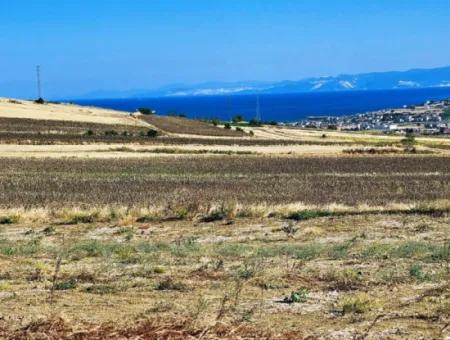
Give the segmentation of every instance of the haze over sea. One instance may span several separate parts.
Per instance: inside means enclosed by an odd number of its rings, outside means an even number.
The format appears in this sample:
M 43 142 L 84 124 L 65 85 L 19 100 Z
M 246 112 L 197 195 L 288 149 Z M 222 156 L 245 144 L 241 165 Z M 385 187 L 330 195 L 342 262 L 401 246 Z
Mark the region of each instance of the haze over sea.
M 354 91 L 325 92 L 286 94 L 267 94 L 259 95 L 260 118 L 265 121 L 292 122 L 300 120 L 309 116 L 340 116 L 370 111 L 424 103 L 428 100 L 438 100 L 450 98 L 450 86 L 440 88 L 425 88 L 417 89 Z M 104 99 L 76 100 L 74 102 L 81 105 L 94 106 L 132 112 L 141 107 L 147 107 L 156 110 L 158 114 L 164 115 L 171 114 L 183 114 L 190 118 L 196 118 L 230 120 L 233 116 L 238 114 L 243 115 L 247 120 L 256 117 L 257 95 L 232 95 L 230 96 L 200 96 L 178 97 L 146 98 Z

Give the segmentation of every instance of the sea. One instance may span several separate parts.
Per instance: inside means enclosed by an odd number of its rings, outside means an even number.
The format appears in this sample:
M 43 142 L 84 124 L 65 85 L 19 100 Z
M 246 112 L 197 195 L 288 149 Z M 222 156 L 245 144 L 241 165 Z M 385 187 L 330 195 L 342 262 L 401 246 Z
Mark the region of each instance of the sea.
M 293 122 L 301 120 L 311 116 L 340 116 L 366 112 L 383 109 L 396 108 L 406 105 L 418 105 L 430 100 L 434 101 L 450 98 L 450 87 L 436 88 L 379 90 L 326 92 L 283 94 L 236 95 L 173 97 L 143 98 L 103 99 L 87 99 L 71 100 L 76 104 L 88 106 L 93 106 L 131 112 L 135 112 L 139 107 L 151 108 L 161 115 L 183 115 L 190 118 L 203 119 L 217 119 L 227 121 L 236 115 L 240 115 L 247 119 L 258 118 L 264 121 Z

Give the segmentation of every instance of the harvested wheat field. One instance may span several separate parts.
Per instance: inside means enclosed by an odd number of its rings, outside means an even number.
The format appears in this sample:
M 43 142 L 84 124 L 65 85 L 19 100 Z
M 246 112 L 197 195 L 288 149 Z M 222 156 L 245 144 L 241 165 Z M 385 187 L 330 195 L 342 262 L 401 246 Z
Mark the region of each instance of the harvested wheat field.
M 81 107 L 76 105 L 66 104 L 57 104 L 51 103 L 39 104 L 29 101 L 0 98 L 0 118 L 26 119 L 43 120 L 68 121 L 101 124 L 118 125 L 128 125 L 149 126 L 143 122 L 130 116 L 127 113 L 118 111 L 103 109 L 92 107 Z
M 450 159 L 447 139 L 418 139 L 414 148 L 406 148 L 398 138 L 360 134 L 328 134 L 324 139 L 323 132 L 262 127 L 240 132 L 182 118 L 146 117 L 146 123 L 121 113 L 103 111 L 58 104 L 6 103 L 3 99 L 0 110 L 0 292 L 0 337 L 10 339 L 169 339 L 204 338 L 318 339 L 441 338 L 450 337 Z M 67 115 L 50 117 L 49 109 L 61 112 L 71 109 L 77 122 L 66 121 Z M 25 106 L 8 117 L 1 108 Z M 36 107 L 42 115 L 29 117 Z

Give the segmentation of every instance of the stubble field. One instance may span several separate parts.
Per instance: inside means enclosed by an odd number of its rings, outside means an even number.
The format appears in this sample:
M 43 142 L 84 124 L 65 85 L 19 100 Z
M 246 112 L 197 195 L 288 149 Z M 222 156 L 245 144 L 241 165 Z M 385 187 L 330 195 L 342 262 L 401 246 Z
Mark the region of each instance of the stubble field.
M 0 201 L 0 337 L 8 339 L 186 339 L 252 338 L 273 339 L 401 339 L 408 338 L 441 339 L 450 337 L 450 159 L 447 138 L 418 138 L 414 147 L 405 148 L 400 137 L 273 127 L 253 128 L 254 134 L 226 130 L 203 123 L 176 118 L 149 117 L 147 124 L 123 113 L 53 104 L 42 107 L 32 103 L 2 100 L 0 124 Z M 158 128 L 158 137 L 148 132 Z

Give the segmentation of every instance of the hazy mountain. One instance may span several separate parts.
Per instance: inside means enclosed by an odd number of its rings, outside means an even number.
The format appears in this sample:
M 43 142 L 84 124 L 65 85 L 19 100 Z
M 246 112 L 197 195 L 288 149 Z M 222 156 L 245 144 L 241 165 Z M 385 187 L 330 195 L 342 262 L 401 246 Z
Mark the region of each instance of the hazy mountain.
M 97 98 L 113 98 L 177 96 L 227 95 L 234 94 L 266 94 L 312 92 L 329 91 L 342 91 L 419 88 L 434 87 L 450 87 L 450 66 L 431 69 L 416 69 L 405 71 L 380 72 L 324 77 L 317 77 L 294 81 L 269 82 L 249 81 L 228 83 L 224 82 L 211 82 L 193 85 L 171 85 L 156 89 L 150 90 L 115 91 L 99 91 L 87 94 L 81 97 L 86 99 Z

